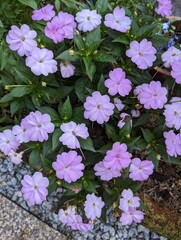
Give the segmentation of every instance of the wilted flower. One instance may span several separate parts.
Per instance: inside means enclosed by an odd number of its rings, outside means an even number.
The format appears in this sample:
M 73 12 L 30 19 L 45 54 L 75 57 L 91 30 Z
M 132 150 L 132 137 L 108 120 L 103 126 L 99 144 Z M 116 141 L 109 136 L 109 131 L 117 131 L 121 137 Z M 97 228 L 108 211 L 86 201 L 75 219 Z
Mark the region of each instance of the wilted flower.
M 130 119 L 130 115 L 126 113 L 121 113 L 120 116 L 120 121 L 119 121 L 117 126 L 121 129 L 129 120 L 130 122 L 132 127 L 132 120 Z
M 132 111 L 131 109 L 131 113 L 132 117 L 138 118 L 140 115 L 140 111 L 138 110 L 133 109 Z
M 124 71 L 120 68 L 117 68 L 112 71 L 109 72 L 109 80 L 108 78 L 105 82 L 105 85 L 108 89 L 108 93 L 113 96 L 114 95 L 118 93 L 119 95 L 123 97 L 129 94 L 131 90 L 131 81 L 127 79 L 126 80 L 126 75 Z
M 171 156 L 178 157 L 176 156 L 181 156 L 181 136 L 180 134 L 176 134 L 172 131 L 174 130 L 170 130 L 169 132 L 164 132 L 165 141 L 167 153 Z
M 178 49 L 173 46 L 171 47 L 161 55 L 161 58 L 164 63 L 164 66 L 168 68 L 171 67 L 174 62 L 175 61 L 181 59 L 181 50 Z
M 153 173 L 154 166 L 152 162 L 153 161 L 146 160 L 142 161 L 138 158 L 133 158 L 135 159 L 132 159 L 129 171 L 130 171 L 129 177 L 135 181 L 142 181 L 147 180 L 149 176 Z
M 58 213 L 58 217 L 60 221 L 64 224 L 69 224 L 67 223 L 73 222 L 75 221 L 75 217 L 76 213 L 74 209 L 73 210 L 72 206 L 69 206 L 66 210 L 60 209 Z
M 9 153 L 8 152 L 8 157 L 9 155 L 10 159 L 12 162 L 13 163 L 17 165 L 21 163 L 22 162 L 22 158 L 23 152 L 19 152 L 19 153 L 16 152 L 11 149 Z
M 72 149 L 79 148 L 80 148 L 80 144 L 78 138 L 76 137 L 84 138 L 82 139 L 87 139 L 89 136 L 88 130 L 85 124 L 84 123 L 80 124 L 76 124 L 76 123 L 72 121 L 68 123 L 63 123 L 60 127 L 60 128 L 64 133 L 59 139 L 60 142 L 62 142 L 62 144 L 67 146 L 68 147 Z
M 124 225 L 128 225 L 132 223 L 133 221 L 137 223 L 139 223 L 143 220 L 144 216 L 144 213 L 142 211 L 138 210 L 137 210 L 134 208 L 130 208 L 129 211 L 125 212 L 122 213 L 120 220 L 123 226 Z
M 103 161 L 104 161 L 104 165 L 105 167 L 115 169 L 120 170 L 124 168 L 128 167 L 131 161 L 131 156 L 132 156 L 127 150 L 127 145 L 123 143 L 121 145 L 119 142 L 115 142 L 112 147 L 112 149 L 107 151 L 106 154 L 106 155 Z
M 84 209 L 86 217 L 92 220 L 95 220 L 96 218 L 100 218 L 102 210 L 102 209 L 104 206 L 105 205 L 104 202 L 103 202 L 101 197 L 96 197 L 94 193 L 90 194 L 87 194 L 85 203 L 84 204 Z
M 105 26 L 109 27 L 109 28 L 117 30 L 117 31 L 125 33 L 126 31 L 130 29 L 131 25 L 131 19 L 129 17 L 125 16 L 125 12 L 124 8 L 122 8 L 116 7 L 113 12 L 113 14 L 109 14 L 111 13 L 105 15 L 105 20 L 104 22 Z
M 125 106 L 125 104 L 123 104 L 121 100 L 117 97 L 115 98 L 114 99 L 114 104 L 118 110 L 118 111 L 122 111 Z
M 42 49 L 36 48 L 31 52 L 31 55 L 26 58 L 26 66 L 30 67 L 32 72 L 36 75 L 38 76 L 42 74 L 46 76 L 48 76 L 49 73 L 55 73 L 57 70 L 57 63 L 53 58 L 53 53 L 52 51 L 45 48 Z
M 84 116 L 86 119 L 90 119 L 92 121 L 96 121 L 100 124 L 103 124 L 104 122 L 108 122 L 110 117 L 113 113 L 114 106 L 111 102 L 110 104 L 110 99 L 108 95 L 101 95 L 100 92 L 96 91 L 94 92 L 93 92 L 91 97 L 89 96 L 86 98 L 86 102 L 84 104 L 85 111 L 84 112 Z
M 72 228 L 72 230 L 78 230 L 82 232 L 86 233 L 92 229 L 93 228 L 93 224 L 89 223 L 83 223 L 82 218 L 80 215 L 75 215 L 75 218 L 73 222 L 71 221 L 66 224 Z
M 31 205 L 40 204 L 47 199 L 46 198 L 46 197 L 48 194 L 47 188 L 49 184 L 49 181 L 47 177 L 43 177 L 42 173 L 40 172 L 35 172 L 33 176 L 25 175 L 23 179 L 24 180 L 21 180 L 22 187 L 21 192 L 23 193 L 24 199 L 28 201 Z
M 41 112 L 37 111 L 33 112 L 29 112 L 31 113 L 25 117 L 23 121 L 23 124 L 26 130 L 25 131 L 26 138 L 30 140 L 28 141 L 38 141 L 42 142 L 47 140 L 48 138 L 48 133 L 52 133 L 54 130 L 54 125 L 55 124 L 51 123 L 51 119 L 49 115 L 50 114 L 42 114 Z
M 171 74 L 174 79 L 175 77 L 175 80 L 177 84 L 181 84 L 181 58 L 178 60 L 173 62 L 172 67 L 172 69 Z
M 172 4 L 171 0 L 157 0 L 158 4 L 158 7 L 155 9 L 156 13 L 161 15 L 162 17 L 169 16 L 172 14 Z
M 147 68 L 152 66 L 154 61 L 156 60 L 156 55 L 155 57 L 156 51 L 157 50 L 153 47 L 152 42 L 148 41 L 147 39 L 143 39 L 139 44 L 139 42 L 135 40 L 130 43 L 130 49 L 126 51 L 126 55 L 132 59 L 130 60 L 136 64 L 138 68 L 143 69 L 147 69 Z
M 34 40 L 32 40 L 36 37 L 37 33 L 33 30 L 30 30 L 29 26 L 25 24 L 24 24 L 19 28 L 16 26 L 15 25 L 11 26 L 11 30 L 9 30 L 7 37 L 6 35 L 6 40 L 9 45 L 10 43 L 10 46 L 9 46 L 12 51 L 17 51 L 20 56 L 29 56 L 33 49 L 37 47 L 37 42 Z
M 8 155 L 10 151 L 11 150 L 12 150 L 16 151 L 18 148 L 20 144 L 17 140 L 15 136 L 12 132 L 11 130 L 8 129 L 4 130 L 4 131 L 0 133 L 0 150 L 6 155 Z
M 68 78 L 74 75 L 75 67 L 75 66 L 68 61 L 62 61 L 60 64 L 60 71 L 63 78 Z
M 127 212 L 128 212 L 130 207 L 135 208 L 136 208 L 140 206 L 140 198 L 135 196 L 133 196 L 133 193 L 131 189 L 129 189 L 125 190 L 127 189 L 123 190 L 122 195 L 121 193 L 122 198 L 120 198 L 120 203 L 119 207 L 122 211 Z
M 16 137 L 16 138 L 19 142 L 20 143 L 24 143 L 22 142 L 26 143 L 30 141 L 26 134 L 26 128 L 24 124 L 26 121 L 23 119 L 22 118 L 20 125 L 17 125 L 13 126 L 12 131 L 12 132 Z
M 83 9 L 83 10 L 77 13 L 75 18 L 78 23 L 78 28 L 79 30 L 84 32 L 91 31 L 98 27 L 101 23 L 101 18 L 102 18 L 99 14 L 98 15 L 96 10 Z
M 82 162 L 82 158 L 79 154 L 78 156 L 76 151 L 69 151 L 68 153 L 64 152 L 62 154 L 58 155 L 57 154 L 57 159 L 52 165 L 56 172 L 56 176 L 60 179 L 62 179 L 69 183 L 77 181 L 77 180 L 83 176 L 83 171 L 85 167 L 81 162 Z
M 172 128 L 176 128 L 174 129 L 179 130 L 181 127 L 181 102 L 172 102 L 174 103 L 165 105 L 165 109 L 163 113 L 166 119 L 165 118 L 166 122 L 165 123 L 167 127 Z
M 167 101 L 167 97 L 166 96 L 168 92 L 166 88 L 161 86 L 161 83 L 158 81 L 151 81 L 150 84 L 147 84 L 145 83 L 141 85 L 141 91 L 137 96 L 140 103 L 144 105 L 144 108 L 149 109 L 162 109 Z
M 121 175 L 121 174 L 120 170 L 111 168 L 112 167 L 107 167 L 104 165 L 104 161 L 100 161 L 100 162 L 96 164 L 94 168 L 95 172 L 96 177 L 97 176 L 100 176 L 100 179 L 104 181 L 108 181 L 114 178 L 122 176 Z
M 55 16 L 55 11 L 53 11 L 54 6 L 49 4 L 37 10 L 35 10 L 33 11 L 32 20 L 43 20 L 47 21 L 51 20 L 51 18 Z

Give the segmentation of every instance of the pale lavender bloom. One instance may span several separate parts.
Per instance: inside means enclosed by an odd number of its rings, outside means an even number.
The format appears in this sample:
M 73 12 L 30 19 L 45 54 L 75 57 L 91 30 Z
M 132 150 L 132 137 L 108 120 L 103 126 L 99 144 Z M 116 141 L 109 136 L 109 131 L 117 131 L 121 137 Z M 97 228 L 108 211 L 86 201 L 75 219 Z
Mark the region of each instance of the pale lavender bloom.
M 181 102 L 181 98 L 179 97 L 172 97 L 170 101 L 171 103 L 176 102 Z
M 75 70 L 75 66 L 68 61 L 62 61 L 60 64 L 60 71 L 63 78 L 68 78 L 74 75 Z
M 26 143 L 30 141 L 26 134 L 26 129 L 25 124 L 24 126 L 25 121 L 26 120 L 22 119 L 20 125 L 21 126 L 17 125 L 13 126 L 12 131 L 12 132 L 16 137 L 16 138 L 19 142 L 20 143 L 24 143 L 22 142 Z
M 167 101 L 167 97 L 166 96 L 168 92 L 166 88 L 161 86 L 161 83 L 158 81 L 152 81 L 148 84 L 144 83 L 141 87 L 141 91 L 137 96 L 140 103 L 144 105 L 144 108 L 149 109 L 162 109 Z
M 147 40 L 148 39 L 143 39 L 139 44 L 139 42 L 135 40 L 130 43 L 130 49 L 126 51 L 126 55 L 131 58 L 131 61 L 135 63 L 139 69 L 146 69 L 149 67 L 153 66 L 153 63 L 156 59 L 156 55 L 155 57 L 156 51 L 157 50 L 153 47 L 152 42 Z
M 53 53 L 52 51 L 45 48 L 39 49 L 40 48 L 35 48 L 31 53 L 31 55 L 26 58 L 26 66 L 30 67 L 32 72 L 36 75 L 38 76 L 42 74 L 46 76 L 48 76 L 49 73 L 55 73 L 57 70 L 57 63 L 53 58 Z
M 139 158 L 134 158 L 131 163 L 129 171 L 130 171 L 129 178 L 133 179 L 133 181 L 142 181 L 147 180 L 152 173 L 153 173 L 154 165 L 152 162 L 153 161 L 145 160 L 141 161 Z
M 47 21 L 51 20 L 51 18 L 55 16 L 55 11 L 53 10 L 54 6 L 49 4 L 37 10 L 35 10 L 33 11 L 32 20 L 43 20 Z
M 172 67 L 172 69 L 171 74 L 174 79 L 175 77 L 175 80 L 177 84 L 181 84 L 181 58 L 178 60 L 173 62 Z
M 37 111 L 33 112 L 29 112 L 31 113 L 25 117 L 23 121 L 24 128 L 26 129 L 25 132 L 26 138 L 30 140 L 28 141 L 38 141 L 42 142 L 47 140 L 48 138 L 48 133 L 52 133 L 54 130 L 54 125 L 55 124 L 51 123 L 51 119 L 49 115 L 50 114 L 42 114 L 41 112 Z
M 48 195 L 48 191 L 47 188 L 49 184 L 49 181 L 47 177 L 43 177 L 42 173 L 40 172 L 35 172 L 33 176 L 25 175 L 23 179 L 24 180 L 21 180 L 22 187 L 21 191 L 23 194 L 24 199 L 28 201 L 30 204 L 31 205 L 40 204 L 44 201 L 46 200 L 46 196 Z
M 124 8 L 122 8 L 116 7 L 113 12 L 113 14 L 109 14 L 111 13 L 105 15 L 105 20 L 104 22 L 105 26 L 109 27 L 109 28 L 117 30 L 117 31 L 125 33 L 126 31 L 130 29 L 131 25 L 131 19 L 129 17 L 125 16 L 125 12 Z
M 103 161 L 104 161 L 104 166 L 108 168 L 120 170 L 125 168 L 128 167 L 131 161 L 131 159 L 132 155 L 127 151 L 127 145 L 123 143 L 121 145 L 119 142 L 115 142 L 112 147 L 112 149 L 107 151 L 106 155 Z
M 58 217 L 60 221 L 64 224 L 69 224 L 67 223 L 73 222 L 75 221 L 75 217 L 76 213 L 74 209 L 73 210 L 72 206 L 69 206 L 67 209 L 67 210 L 60 209 L 58 213 Z
M 140 206 L 140 198 L 138 197 L 133 196 L 133 193 L 131 189 L 129 189 L 125 190 L 127 189 L 123 190 L 122 195 L 121 193 L 122 198 L 120 198 L 120 204 L 119 206 L 120 210 L 125 211 L 123 212 L 128 212 L 130 207 L 135 208 L 136 208 Z
M 116 169 L 112 169 L 111 167 L 107 167 L 104 165 L 104 161 L 100 161 L 100 162 L 96 164 L 94 168 L 95 172 L 96 177 L 97 176 L 100 176 L 100 179 L 104 181 L 108 181 L 114 178 L 122 176 L 121 175 L 121 174 L 120 170 Z
M 99 14 L 98 15 L 96 10 L 83 9 L 83 10 L 77 13 L 75 19 L 78 23 L 78 28 L 79 30 L 84 32 L 91 31 L 98 27 L 101 23 L 101 18 L 102 18 Z
M 11 149 L 9 153 L 8 152 L 8 157 L 9 155 L 10 159 L 12 162 L 13 163 L 17 165 L 21 163 L 22 162 L 22 158 L 23 152 L 19 152 L 19 153 L 16 152 Z
M 17 140 L 15 136 L 12 132 L 11 130 L 8 129 L 4 130 L 4 131 L 0 133 L 0 150 L 6 155 L 8 155 L 10 151 L 11 150 L 12 150 L 16 151 L 20 145 L 20 144 Z
M 137 223 L 139 223 L 143 220 L 144 216 L 144 213 L 142 211 L 134 209 L 135 208 L 130 208 L 128 212 L 123 212 L 121 216 L 120 220 L 123 226 L 124 225 L 130 225 L 133 221 Z
M 129 120 L 130 122 L 132 127 L 132 120 L 130 119 L 130 115 L 126 113 L 121 113 L 120 116 L 120 121 L 119 121 L 117 126 L 121 129 Z
M 16 26 L 15 25 L 11 26 L 11 30 L 9 30 L 8 34 L 6 37 L 6 42 L 11 45 L 9 46 L 12 51 L 17 51 L 20 56 L 29 56 L 35 47 L 37 47 L 37 42 L 33 39 L 35 38 L 37 34 L 34 30 L 30 30 L 29 26 L 25 24 L 24 24 L 20 27 L 22 28 L 19 28 Z
M 128 79 L 126 79 L 126 75 L 124 71 L 120 68 L 113 69 L 115 70 L 109 72 L 109 80 L 108 78 L 105 82 L 105 85 L 108 89 L 108 93 L 113 96 L 114 95 L 118 94 L 123 97 L 127 95 L 129 95 L 130 92 L 132 87 L 131 86 L 131 81 Z
M 60 142 L 62 142 L 62 144 L 67 146 L 68 147 L 72 149 L 79 148 L 80 148 L 80 143 L 77 137 L 79 137 L 83 139 L 87 139 L 89 136 L 88 129 L 84 123 L 80 124 L 76 124 L 75 122 L 71 121 L 72 122 L 64 123 L 60 126 L 60 128 L 64 133 L 59 139 Z
M 84 164 L 80 163 L 82 162 L 82 158 L 79 154 L 78 156 L 76 151 L 69 151 L 68 153 L 64 152 L 62 154 L 58 155 L 57 156 L 56 162 L 53 162 L 52 165 L 54 170 L 55 168 L 57 178 L 62 179 L 69 183 L 77 181 L 77 180 L 83 176 L 83 171 L 85 167 Z
M 115 98 L 114 99 L 114 104 L 118 110 L 118 111 L 122 111 L 125 106 L 125 104 L 123 104 L 121 100 L 117 97 Z
M 134 96 L 138 96 L 142 90 L 142 85 L 139 85 L 134 89 L 133 94 L 134 92 Z
M 132 109 L 134 110 L 131 110 L 132 117 L 138 118 L 140 115 L 140 111 L 138 110 Z
M 53 40 L 56 44 L 63 41 L 64 39 L 64 32 L 58 23 L 54 22 L 48 22 L 45 28 L 45 35 L 49 38 Z
M 181 156 L 181 136 L 180 134 L 176 134 L 172 131 L 174 130 L 170 130 L 169 132 L 164 132 L 165 141 L 167 153 L 171 156 L 178 157 L 176 156 Z
M 165 118 L 166 122 L 165 123 L 167 127 L 172 128 L 176 128 L 174 129 L 179 130 L 181 127 L 181 102 L 172 102 L 174 103 L 165 105 L 165 109 L 163 113 L 166 119 Z
M 161 55 L 161 58 L 164 63 L 164 66 L 168 68 L 171 67 L 174 62 L 175 61 L 181 59 L 181 50 L 178 49 L 173 46 L 169 48 L 168 49 L 168 50 Z
M 93 226 L 93 224 L 89 223 L 83 223 L 82 218 L 80 215 L 75 215 L 75 217 L 74 221 L 71 221 L 66 224 L 72 228 L 72 230 L 78 230 L 82 232 L 86 233 L 91 230 L 92 230 Z
M 95 220 L 96 218 L 100 218 L 102 210 L 103 206 L 104 208 L 105 203 L 103 202 L 101 197 L 96 197 L 94 193 L 90 194 L 87 194 L 85 203 L 84 204 L 84 208 L 85 214 L 88 219 Z
M 99 91 L 95 91 L 94 93 L 93 91 L 91 98 L 89 95 L 86 99 L 86 101 L 84 104 L 85 111 L 84 112 L 84 116 L 86 119 L 90 119 L 92 121 L 96 121 L 100 124 L 103 124 L 104 122 L 108 122 L 111 115 L 113 114 L 114 104 L 110 103 L 110 99 L 108 95 L 101 95 Z
M 155 9 L 156 13 L 161 15 L 162 17 L 169 16 L 172 14 L 172 4 L 171 0 L 157 0 L 158 4 L 158 7 Z

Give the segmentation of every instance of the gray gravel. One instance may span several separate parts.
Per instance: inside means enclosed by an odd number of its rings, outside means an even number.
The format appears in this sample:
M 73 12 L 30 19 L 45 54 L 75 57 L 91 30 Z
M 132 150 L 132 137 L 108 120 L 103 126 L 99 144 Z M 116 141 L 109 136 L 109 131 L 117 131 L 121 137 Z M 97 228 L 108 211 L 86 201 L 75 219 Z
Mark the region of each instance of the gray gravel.
M 55 229 L 68 236 L 69 240 L 118 240 L 140 240 L 138 239 L 147 240 L 151 239 L 158 240 L 167 240 L 167 238 L 160 236 L 154 232 L 150 232 L 150 230 L 142 225 L 136 224 L 135 223 L 129 226 L 124 226 L 120 223 L 118 218 L 116 218 L 110 210 L 107 213 L 107 224 L 100 223 L 98 220 L 94 226 L 94 230 L 86 234 L 83 234 L 77 231 L 72 232 L 70 228 L 64 226 L 60 223 L 58 219 L 58 215 L 54 212 L 56 208 L 58 200 L 61 198 L 63 190 L 59 187 L 56 192 L 52 193 L 42 205 L 29 206 L 27 202 L 23 200 L 21 192 L 21 186 L 20 182 L 25 174 L 33 174 L 29 167 L 21 163 L 17 166 L 12 163 L 9 159 L 0 159 L 0 192 L 30 212 L 38 217 L 38 218 L 52 226 Z

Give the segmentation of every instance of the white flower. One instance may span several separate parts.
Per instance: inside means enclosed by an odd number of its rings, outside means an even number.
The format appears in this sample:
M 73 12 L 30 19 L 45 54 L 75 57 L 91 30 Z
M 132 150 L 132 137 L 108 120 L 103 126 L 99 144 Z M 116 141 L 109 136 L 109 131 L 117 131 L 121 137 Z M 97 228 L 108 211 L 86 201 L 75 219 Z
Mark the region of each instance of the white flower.
M 76 67 L 69 62 L 67 61 L 62 61 L 60 64 L 60 71 L 63 78 L 68 78 L 74 75 L 75 68 Z
M 11 161 L 15 164 L 17 165 L 21 163 L 22 162 L 22 158 L 23 152 L 16 153 L 15 151 L 11 150 L 10 151 L 8 155 L 9 156 Z
M 123 110 L 123 109 L 125 106 L 122 102 L 117 96 L 115 99 L 114 97 L 114 104 L 118 110 L 119 111 Z
M 92 10 L 92 11 L 88 9 L 85 9 L 80 12 L 79 11 L 76 15 L 76 18 L 75 18 L 78 23 L 78 28 L 79 30 L 84 32 L 91 31 L 97 27 L 101 24 L 101 19 L 102 17 L 98 14 L 97 14 L 96 10 Z
M 173 46 L 171 47 L 165 52 L 161 55 L 161 58 L 164 63 L 164 66 L 168 68 L 171 67 L 174 61 L 177 60 L 181 59 L 181 50 L 178 49 Z

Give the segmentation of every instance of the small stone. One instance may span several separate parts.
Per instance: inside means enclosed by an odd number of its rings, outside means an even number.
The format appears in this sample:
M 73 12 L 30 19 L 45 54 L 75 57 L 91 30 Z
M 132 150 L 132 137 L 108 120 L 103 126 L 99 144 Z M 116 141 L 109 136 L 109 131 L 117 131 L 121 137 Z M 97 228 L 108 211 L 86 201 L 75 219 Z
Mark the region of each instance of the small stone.
M 150 234 L 145 232 L 144 233 L 144 239 L 146 240 L 150 240 Z
M 129 229 L 128 234 L 128 235 L 131 239 L 135 234 L 135 229 L 131 229 L 133 228 Z
M 1 167 L 0 171 L 4 173 L 8 171 L 8 169 L 4 167 Z
M 111 236 L 115 236 L 115 229 L 112 227 L 111 226 L 109 232 Z
M 160 236 L 160 240 L 168 240 L 166 237 Z
M 126 238 L 127 238 L 128 234 L 127 235 L 127 230 L 125 229 L 123 229 L 123 237 Z
M 109 233 L 107 232 L 102 235 L 102 239 L 109 240 L 110 238 Z
M 151 239 L 155 239 L 153 240 L 158 239 L 159 239 L 159 237 L 157 233 L 153 232 L 151 234 Z
M 8 166 L 7 167 L 9 172 L 11 172 L 13 169 L 13 164 L 10 160 L 8 163 Z
M 149 234 L 150 230 L 142 225 L 139 225 L 138 228 L 138 232 L 143 232 Z
M 123 234 L 122 230 L 118 230 L 117 233 L 120 238 L 121 236 L 122 238 Z
M 109 239 L 112 240 L 116 240 L 117 239 L 116 236 L 113 236 Z
M 110 231 L 111 226 L 110 225 L 106 225 L 106 223 L 103 228 L 103 232 L 106 232 Z
M 17 180 L 14 176 L 11 180 L 12 185 L 15 186 L 16 186 L 17 182 Z

